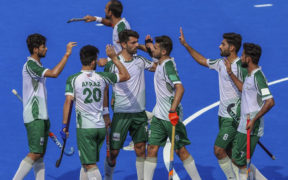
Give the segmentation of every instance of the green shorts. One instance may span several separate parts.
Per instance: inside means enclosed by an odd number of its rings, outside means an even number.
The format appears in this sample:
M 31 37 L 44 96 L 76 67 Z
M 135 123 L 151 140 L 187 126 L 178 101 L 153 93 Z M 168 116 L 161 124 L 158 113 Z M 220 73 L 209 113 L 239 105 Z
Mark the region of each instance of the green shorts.
M 233 141 L 232 156 L 233 161 L 234 161 L 237 165 L 242 166 L 246 165 L 246 155 L 247 149 L 246 151 L 247 143 L 247 135 L 239 132 L 238 131 L 235 137 L 235 140 Z M 259 137 L 255 135 L 251 135 L 250 138 L 250 152 L 251 158 L 253 154 L 256 146 L 258 142 L 260 137 Z
M 235 125 L 235 121 L 231 118 L 229 118 L 218 116 L 219 124 L 219 132 L 218 134 L 214 145 L 222 148 L 227 149 L 231 148 L 234 138 L 237 132 L 237 128 Z
M 42 154 L 46 152 L 46 150 L 48 138 L 50 126 L 50 122 L 48 118 L 48 120 L 44 120 L 38 119 L 29 123 L 25 123 L 25 128 L 26 126 L 28 140 L 29 148 L 29 152 L 32 153 L 38 153 Z
M 168 121 L 157 118 L 154 115 L 150 126 L 149 134 L 149 138 L 148 143 L 151 145 L 165 146 L 168 136 L 171 141 L 172 129 L 172 124 Z M 187 138 L 187 134 L 185 125 L 181 122 L 179 121 L 176 126 L 175 131 L 175 149 L 179 149 L 183 147 L 184 146 L 191 144 L 190 143 L 189 139 Z
M 117 150 L 122 148 L 124 143 L 127 136 L 128 131 L 135 145 L 136 144 L 142 142 L 147 142 L 148 137 L 147 132 L 148 121 L 147 118 L 145 111 L 138 113 L 114 113 L 112 122 L 111 126 L 110 137 L 110 145 L 111 149 Z
M 106 129 L 104 128 L 91 128 L 87 129 L 77 128 L 77 142 L 81 164 L 94 164 L 99 161 L 99 155 L 104 139 L 105 141 Z

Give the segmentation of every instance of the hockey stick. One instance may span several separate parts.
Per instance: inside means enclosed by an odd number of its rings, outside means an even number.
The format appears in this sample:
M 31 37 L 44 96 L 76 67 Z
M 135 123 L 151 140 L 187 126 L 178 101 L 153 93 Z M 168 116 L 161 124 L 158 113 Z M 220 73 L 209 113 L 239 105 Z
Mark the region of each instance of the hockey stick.
M 80 21 L 85 21 L 87 19 L 81 18 L 73 18 L 69 20 L 66 22 L 68 23 Z
M 174 153 L 175 137 L 175 127 L 173 124 L 172 129 L 172 133 L 171 142 L 170 157 L 169 172 L 169 178 L 167 179 L 172 180 L 173 180 L 173 176 L 174 160 Z
M 49 135 L 49 136 L 57 146 L 61 149 L 62 149 L 62 145 L 55 135 L 50 130 Z M 70 156 L 74 154 L 74 148 L 72 147 L 71 146 L 70 151 L 64 151 L 64 153 L 65 155 Z M 23 101 L 23 100 L 16 90 L 14 89 L 13 88 L 12 92 L 22 103 Z
M 63 147 L 59 140 L 58 139 L 54 134 L 55 133 L 49 132 L 49 137 L 54 141 L 52 142 L 56 142 L 55 143 L 59 148 L 60 149 L 62 150 L 62 146 Z M 68 156 L 70 156 L 74 154 L 74 148 L 72 147 L 70 147 L 70 151 L 64 150 L 64 154 Z
M 106 128 L 106 157 L 109 158 L 110 158 L 110 142 L 109 138 L 111 137 L 109 137 L 110 129 L 108 125 Z
M 65 139 L 63 139 L 63 146 L 61 150 L 61 153 L 59 158 L 56 162 L 56 167 L 58 168 L 60 166 L 63 156 L 63 155 L 65 148 L 67 140 L 67 135 Z M 73 101 L 71 101 L 69 108 L 66 127 L 65 133 L 69 132 L 69 128 L 71 117 L 71 113 L 73 105 Z M 65 109 L 65 106 L 64 107 Z
M 230 104 L 229 106 L 228 104 L 227 110 L 228 114 L 237 122 L 239 123 L 239 119 L 240 120 L 232 110 L 232 108 L 236 105 L 234 104 Z M 258 143 L 263 150 L 273 159 L 271 160 L 275 160 L 277 158 L 262 144 L 259 140 Z
M 249 128 L 247 131 L 247 139 L 246 154 L 246 160 L 247 176 L 247 180 L 252 180 L 252 176 L 250 175 L 251 173 L 250 164 L 251 166 L 251 162 L 250 149 L 251 151 L 250 144 L 251 144 L 250 141 L 250 135 L 251 131 Z M 250 121 L 250 117 L 248 114 L 247 119 L 247 125 L 248 125 Z

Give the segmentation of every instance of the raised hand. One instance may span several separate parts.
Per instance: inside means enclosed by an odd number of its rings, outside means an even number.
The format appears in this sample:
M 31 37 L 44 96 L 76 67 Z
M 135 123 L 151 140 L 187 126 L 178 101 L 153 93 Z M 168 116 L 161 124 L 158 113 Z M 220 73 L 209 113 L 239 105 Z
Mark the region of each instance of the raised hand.
M 69 42 L 66 47 L 66 55 L 70 56 L 72 52 L 72 48 L 75 46 L 77 46 L 77 42 Z
M 181 44 L 184 45 L 186 42 L 182 28 L 181 26 L 180 28 L 180 34 L 179 39 Z
M 109 44 L 106 46 L 106 52 L 107 56 L 111 58 L 113 61 L 113 58 L 117 57 L 117 55 L 113 46 Z

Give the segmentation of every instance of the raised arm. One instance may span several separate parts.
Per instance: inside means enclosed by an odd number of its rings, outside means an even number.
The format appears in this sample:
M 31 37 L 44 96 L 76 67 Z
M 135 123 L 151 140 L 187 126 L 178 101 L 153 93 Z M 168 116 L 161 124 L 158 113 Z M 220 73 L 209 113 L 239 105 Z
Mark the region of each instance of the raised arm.
M 129 80 L 130 79 L 130 75 L 127 70 L 125 66 L 122 64 L 118 58 L 116 53 L 112 45 L 107 45 L 106 48 L 106 52 L 107 56 L 111 58 L 116 67 L 118 68 L 119 72 L 119 78 L 120 78 L 119 80 L 120 82 Z
M 179 39 L 181 44 L 184 46 L 189 53 L 196 61 L 198 63 L 201 65 L 208 67 L 207 60 L 207 59 L 194 49 L 186 42 L 182 28 L 181 26 L 180 28 L 180 35 Z
M 104 18 L 96 16 L 86 15 L 87 16 L 83 17 L 85 20 L 85 22 L 92 22 L 97 21 L 95 22 L 101 23 L 107 26 L 111 27 L 112 25 L 111 20 Z
M 61 60 L 52 70 L 48 69 L 45 73 L 44 76 L 46 77 L 50 77 L 54 78 L 59 77 L 57 76 L 61 73 L 65 66 L 68 59 L 72 52 L 72 48 L 78 44 L 75 42 L 69 42 L 67 45 L 66 52 L 64 56 Z

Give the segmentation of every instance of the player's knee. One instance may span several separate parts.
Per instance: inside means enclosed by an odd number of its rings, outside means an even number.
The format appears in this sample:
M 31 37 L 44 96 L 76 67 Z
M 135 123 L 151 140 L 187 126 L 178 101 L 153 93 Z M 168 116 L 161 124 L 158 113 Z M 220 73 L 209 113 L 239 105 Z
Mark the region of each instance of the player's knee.
M 190 154 L 185 147 L 186 146 L 181 147 L 180 149 L 176 149 L 175 151 L 178 156 L 182 161 L 186 159 L 190 156 Z
M 115 160 L 117 157 L 119 153 L 119 150 L 111 150 L 110 153 L 110 158 L 111 160 Z
M 147 152 L 147 156 L 150 157 L 157 157 L 157 153 L 158 153 L 159 146 L 152 145 L 148 145 Z
M 140 157 L 144 157 L 145 155 L 145 151 L 146 149 L 145 148 L 146 144 L 144 143 L 138 143 L 134 145 L 134 148 L 137 156 Z
M 227 156 L 225 149 L 217 146 L 214 146 L 214 153 L 217 158 L 217 159 L 221 159 Z
M 26 155 L 34 161 L 36 161 L 42 157 L 44 157 L 42 155 L 44 154 L 36 153 L 28 153 L 30 154 Z

